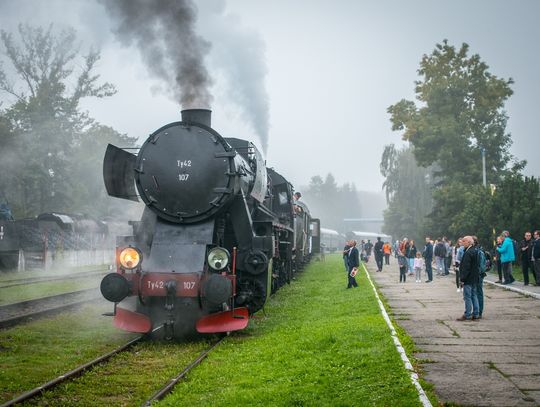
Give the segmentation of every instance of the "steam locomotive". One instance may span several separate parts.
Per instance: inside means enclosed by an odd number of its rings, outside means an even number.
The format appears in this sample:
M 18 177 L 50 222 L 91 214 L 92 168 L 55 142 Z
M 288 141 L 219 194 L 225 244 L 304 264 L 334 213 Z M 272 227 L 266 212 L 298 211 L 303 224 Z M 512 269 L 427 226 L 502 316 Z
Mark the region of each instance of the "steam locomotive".
M 101 283 L 101 292 L 106 299 L 114 303 L 114 323 L 116 327 L 133 332 L 148 333 L 157 338 L 184 338 L 202 333 L 217 333 L 245 329 L 249 316 L 262 308 L 270 295 L 290 280 L 320 246 L 319 238 L 320 222 L 312 218 L 307 205 L 293 200 L 293 186 L 278 172 L 266 167 L 261 153 L 250 141 L 234 138 L 224 138 L 211 127 L 211 111 L 203 109 L 182 110 L 182 121 L 167 124 L 150 135 L 136 155 L 112 145 L 107 146 L 103 168 L 105 186 L 110 196 L 137 201 L 139 197 L 146 204 L 141 220 L 130 222 L 134 234 L 117 238 L 117 271 L 104 277 Z

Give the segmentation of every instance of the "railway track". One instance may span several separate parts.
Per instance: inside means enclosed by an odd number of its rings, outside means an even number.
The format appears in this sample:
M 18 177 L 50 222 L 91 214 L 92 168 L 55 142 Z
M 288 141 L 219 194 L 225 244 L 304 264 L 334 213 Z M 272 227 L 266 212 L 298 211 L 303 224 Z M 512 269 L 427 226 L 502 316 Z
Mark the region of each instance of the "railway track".
M 0 307 L 0 329 L 11 327 L 26 321 L 50 315 L 69 309 L 76 307 L 88 302 L 93 301 L 101 297 L 98 287 L 83 290 L 55 295 L 6 305 Z
M 15 279 L 0 281 L 0 289 L 8 288 L 18 286 L 39 283 L 45 282 L 60 281 L 78 279 L 96 276 L 104 275 L 110 269 L 102 267 L 101 268 L 84 272 L 80 272 L 71 274 L 52 276 L 34 277 Z
M 140 336 L 119 347 L 114 350 L 80 366 L 68 372 L 63 374 L 52 380 L 29 391 L 24 393 L 17 397 L 1 405 L 0 407 L 6 407 L 13 406 L 36 397 L 46 390 L 49 390 L 68 380 L 75 378 L 87 370 L 110 359 L 113 356 L 125 351 L 143 339 L 143 336 Z
M 141 341 L 146 336 L 140 336 L 114 350 L 61 375 L 54 379 L 22 394 L 15 398 L 1 405 L 0 407 L 10 407 L 37 397 L 46 390 L 50 390 L 68 380 L 74 379 L 95 366 L 103 363 L 107 361 L 113 356 L 130 349 L 134 345 Z M 154 402 L 162 399 L 171 392 L 175 385 L 187 375 L 191 370 L 197 366 L 218 346 L 222 343 L 226 336 L 222 336 L 209 347 L 198 355 L 193 361 L 143 403 L 142 406 L 149 406 Z M 163 327 L 161 326 L 154 329 L 153 333 Z
M 166 395 L 170 393 L 176 384 L 186 376 L 192 369 L 200 364 L 206 357 L 209 353 L 222 343 L 222 342 L 227 336 L 223 336 L 218 340 L 210 347 L 201 353 L 198 358 L 197 358 L 181 371 L 178 375 L 173 378 L 168 382 L 160 389 L 151 396 L 147 401 L 142 404 L 142 407 L 146 407 L 150 406 L 154 401 L 158 401 L 163 399 Z

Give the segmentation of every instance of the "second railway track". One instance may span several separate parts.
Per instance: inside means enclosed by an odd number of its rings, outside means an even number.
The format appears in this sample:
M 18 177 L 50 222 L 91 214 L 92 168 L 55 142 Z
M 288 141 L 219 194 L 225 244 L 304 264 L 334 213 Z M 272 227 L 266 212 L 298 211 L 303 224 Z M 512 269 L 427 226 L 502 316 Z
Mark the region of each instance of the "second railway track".
M 0 329 L 11 327 L 26 321 L 60 312 L 100 298 L 100 293 L 97 287 L 88 289 L 65 293 L 16 303 L 0 306 Z
M 4 403 L 0 407 L 11 407 L 39 397 L 46 391 L 53 390 L 66 381 L 75 379 L 96 366 L 107 362 L 114 356 L 130 349 L 146 337 L 140 336 L 109 352 L 75 368 L 55 378 Z M 142 406 L 149 406 L 154 402 L 162 399 L 173 390 L 174 386 L 188 374 L 191 370 L 197 366 L 218 346 L 222 343 L 226 336 L 222 336 L 213 342 L 205 350 L 197 353 L 197 357 L 193 360 L 158 390 L 154 392 L 152 396 L 143 402 Z M 153 331 L 160 329 L 160 326 Z

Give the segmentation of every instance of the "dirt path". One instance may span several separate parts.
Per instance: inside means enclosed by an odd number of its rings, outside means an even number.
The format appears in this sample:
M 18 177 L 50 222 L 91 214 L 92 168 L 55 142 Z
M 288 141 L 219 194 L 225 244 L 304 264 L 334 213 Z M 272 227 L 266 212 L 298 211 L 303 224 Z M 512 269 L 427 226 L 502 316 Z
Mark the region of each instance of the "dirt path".
M 420 360 L 425 379 L 434 384 L 436 393 L 442 402 L 451 402 L 461 405 L 484 406 L 540 406 L 540 300 L 490 285 L 484 285 L 485 303 L 483 319 L 477 322 L 459 322 L 455 319 L 463 314 L 464 307 L 461 293 L 456 292 L 454 275 L 435 277 L 433 283 L 425 283 L 425 276 L 421 283 L 416 283 L 414 277 L 408 278 L 406 283 L 399 283 L 399 274 L 395 259 L 391 259 L 391 266 L 385 266 L 382 273 L 375 272 L 375 263 L 371 260 L 367 268 L 390 306 L 396 320 L 412 338 L 421 352 L 414 355 Z

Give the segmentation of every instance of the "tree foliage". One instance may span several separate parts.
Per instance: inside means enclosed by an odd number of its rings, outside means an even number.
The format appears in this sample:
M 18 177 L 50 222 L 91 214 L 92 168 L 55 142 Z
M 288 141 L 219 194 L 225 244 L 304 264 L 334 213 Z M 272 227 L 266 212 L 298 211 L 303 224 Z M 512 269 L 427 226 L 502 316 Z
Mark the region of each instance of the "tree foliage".
M 471 184 L 480 183 L 482 179 L 481 156 L 480 148 L 486 149 L 486 159 L 488 182 L 493 183 L 499 182 L 512 158 L 509 152 L 511 137 L 506 131 L 507 116 L 503 105 L 513 92 L 510 86 L 514 80 L 499 78 L 488 71 L 488 65 L 476 54 L 469 56 L 469 45 L 463 44 L 458 50 L 445 40 L 442 44 L 436 44 L 435 50 L 429 55 L 423 55 L 418 72 L 422 79 L 416 82 L 415 90 L 417 102 L 402 100 L 387 109 L 391 116 L 392 130 L 403 131 L 402 138 L 409 141 L 414 147 L 415 158 L 420 166 L 428 166 L 436 162 L 440 169 L 439 174 L 442 184 L 451 180 Z
M 81 99 L 88 97 L 102 98 L 112 96 L 116 91 L 112 84 L 99 82 L 99 75 L 94 73 L 96 64 L 99 59 L 99 52 L 92 49 L 85 55 L 81 57 L 74 30 L 70 29 L 56 33 L 52 25 L 46 29 L 20 25 L 18 31 L 18 38 L 2 30 L 0 36 L 4 56 L 4 65 L 0 66 L 0 93 L 10 105 L 0 112 L 0 171 L 5 175 L 0 178 L 0 197 L 9 201 L 17 216 L 33 216 L 41 212 L 50 211 L 79 212 L 83 209 L 95 214 L 99 211 L 93 202 L 105 193 L 101 179 L 101 165 L 97 165 L 102 159 L 106 141 L 117 142 L 124 145 L 132 145 L 135 141 L 95 122 L 79 107 Z
M 321 219 L 321 223 L 323 227 L 343 231 L 345 230 L 343 219 L 348 218 L 356 218 L 360 217 L 360 204 L 355 184 L 346 183 L 341 186 L 338 185 L 333 175 L 329 172 L 324 180 L 319 175 L 313 176 L 307 189 L 303 194 L 304 198 L 309 205 L 313 216 Z
M 382 157 L 380 167 L 381 174 L 385 177 L 384 187 L 386 194 L 388 206 L 384 213 L 384 221 L 383 232 L 398 238 L 407 236 L 416 240 L 422 237 L 425 218 L 430 212 L 432 207 L 431 189 L 433 184 L 433 169 L 418 166 L 415 159 L 413 148 L 409 147 L 398 149 L 392 144 L 385 147 Z
M 433 236 L 462 236 L 466 234 L 476 234 L 484 245 L 490 245 L 495 233 L 507 228 L 517 237 L 530 228 L 540 228 L 539 184 L 537 178 L 521 176 L 525 161 L 515 161 L 509 152 L 511 137 L 506 131 L 507 116 L 503 106 L 512 93 L 512 79 L 501 79 L 490 73 L 487 65 L 477 54 L 469 56 L 469 47 L 464 43 L 458 50 L 446 41 L 437 45 L 431 55 L 423 55 L 418 72 L 421 78 L 415 85 L 416 101 L 402 100 L 388 108 L 393 130 L 402 132 L 402 138 L 410 143 L 415 160 L 389 146 L 384 150 L 381 162 L 381 172 L 384 177 L 389 207 L 385 214 L 385 228 L 388 233 L 401 236 L 417 233 L 422 230 Z M 417 163 L 423 167 L 431 166 L 436 182 L 421 184 L 421 173 L 406 176 Z M 487 180 L 496 187 L 495 194 L 491 189 L 482 186 L 482 170 L 481 149 L 485 149 Z M 421 211 L 423 216 L 414 216 L 415 205 L 422 206 L 426 199 L 425 193 L 431 196 L 432 207 L 428 209 L 424 206 Z M 422 196 L 412 201 L 407 193 Z M 415 185 L 410 182 L 417 176 L 420 183 Z

